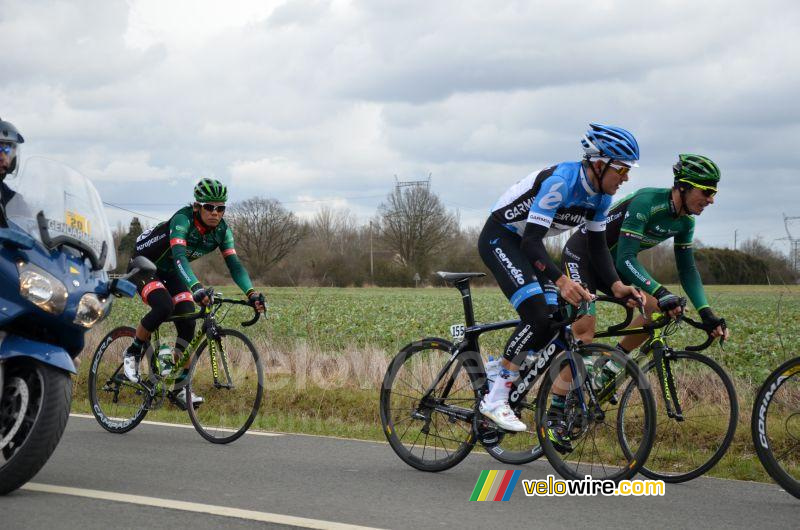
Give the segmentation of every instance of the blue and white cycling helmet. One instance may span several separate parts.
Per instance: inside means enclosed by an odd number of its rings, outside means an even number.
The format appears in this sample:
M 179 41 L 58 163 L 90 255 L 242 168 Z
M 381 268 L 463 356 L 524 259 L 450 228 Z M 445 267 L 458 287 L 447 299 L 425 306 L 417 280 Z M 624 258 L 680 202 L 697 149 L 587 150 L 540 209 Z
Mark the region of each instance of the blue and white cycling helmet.
M 596 158 L 600 157 L 622 161 L 634 164 L 640 156 L 638 143 L 633 135 L 628 131 L 622 128 L 594 123 L 590 123 L 590 128 L 581 140 L 585 155 L 589 158 Z

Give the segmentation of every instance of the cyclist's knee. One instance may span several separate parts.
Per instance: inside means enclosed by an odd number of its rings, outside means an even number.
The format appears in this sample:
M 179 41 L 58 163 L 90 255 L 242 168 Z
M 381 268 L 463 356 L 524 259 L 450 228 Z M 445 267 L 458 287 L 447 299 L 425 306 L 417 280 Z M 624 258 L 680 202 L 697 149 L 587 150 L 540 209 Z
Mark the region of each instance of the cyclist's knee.
M 542 348 L 551 337 L 550 331 L 548 306 L 545 302 L 544 296 L 538 295 L 525 300 L 516 308 L 522 320 L 505 347 L 504 358 L 518 366 L 525 358 L 528 351 L 536 351 Z
M 163 322 L 172 315 L 173 309 L 173 303 L 171 297 L 166 289 L 157 289 L 148 294 L 147 303 L 150 307 L 150 311 L 143 317 L 141 323 L 148 331 L 152 332 Z
M 586 315 L 573 322 L 572 329 L 576 339 L 583 341 L 585 343 L 591 342 L 594 338 L 596 330 L 596 317 L 593 315 Z

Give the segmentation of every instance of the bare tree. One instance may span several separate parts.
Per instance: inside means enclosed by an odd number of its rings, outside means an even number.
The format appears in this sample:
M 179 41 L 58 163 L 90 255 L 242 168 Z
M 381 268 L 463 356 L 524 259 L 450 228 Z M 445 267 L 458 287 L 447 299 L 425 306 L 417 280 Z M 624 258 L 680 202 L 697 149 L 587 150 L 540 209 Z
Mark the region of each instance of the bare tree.
M 409 267 L 422 276 L 426 275 L 437 247 L 445 242 L 451 234 L 458 230 L 456 216 L 448 212 L 437 196 L 424 186 L 416 186 L 407 188 L 396 188 L 378 208 L 378 220 L 381 238 L 386 246 L 397 254 L 405 266 Z
M 255 276 L 262 276 L 275 264 L 286 256 L 305 235 L 306 230 L 293 213 L 287 210 L 275 199 L 255 197 L 233 204 L 228 211 L 226 218 L 234 230 L 237 249 L 251 274 Z

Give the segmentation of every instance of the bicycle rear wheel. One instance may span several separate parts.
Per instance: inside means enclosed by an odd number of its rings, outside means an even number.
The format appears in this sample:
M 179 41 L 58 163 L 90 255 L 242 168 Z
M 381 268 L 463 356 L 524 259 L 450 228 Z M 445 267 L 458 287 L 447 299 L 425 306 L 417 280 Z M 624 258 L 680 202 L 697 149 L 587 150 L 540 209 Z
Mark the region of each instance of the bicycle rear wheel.
M 800 356 L 784 363 L 770 374 L 758 392 L 754 405 L 751 421 L 751 432 L 759 460 L 772 478 L 791 495 L 800 498 Z
M 478 397 L 479 385 L 485 378 L 477 353 L 473 354 L 466 352 L 460 354 L 445 373 L 437 381 L 437 376 L 451 359 L 453 346 L 450 342 L 436 338 L 427 338 L 409 345 L 399 352 L 390 365 L 383 381 L 380 400 L 380 414 L 384 432 L 392 448 L 403 461 L 419 470 L 435 472 L 451 468 L 463 460 L 473 448 L 476 440 L 471 427 Z M 426 391 L 436 381 L 433 392 L 423 400 Z
M 652 386 L 658 416 L 654 446 L 645 464 L 639 471 L 646 477 L 671 483 L 684 482 L 700 476 L 712 468 L 726 452 L 734 436 L 738 415 L 738 403 L 733 383 L 723 368 L 707 356 L 695 352 L 677 351 L 665 354 L 663 365 L 664 377 L 672 376 L 674 390 L 667 385 L 673 404 L 676 397 L 681 408 L 682 418 L 668 417 L 662 386 L 654 360 L 650 360 L 643 369 Z M 620 419 L 624 421 L 627 400 L 631 394 L 632 386 L 622 395 Z
M 118 327 L 107 334 L 99 344 L 92 358 L 88 379 L 89 395 L 93 414 L 100 425 L 109 432 L 120 434 L 133 430 L 147 415 L 149 393 L 143 385 L 129 381 L 123 371 L 123 355 L 133 341 L 136 331 L 131 327 Z M 143 355 L 140 364 L 140 374 L 145 378 L 150 372 L 148 355 Z
M 570 385 L 570 390 L 566 397 L 566 407 L 564 413 L 567 437 L 571 450 L 563 454 L 557 449 L 547 424 L 546 415 L 551 398 L 553 383 L 558 378 L 561 366 L 568 362 L 566 352 L 556 358 L 546 373 L 537 398 L 537 433 L 544 452 L 553 467 L 564 479 L 583 480 L 587 475 L 597 480 L 611 480 L 616 482 L 633 477 L 647 458 L 652 446 L 655 433 L 655 405 L 648 381 L 636 363 L 616 349 L 591 344 L 582 347 L 573 353 L 576 363 L 582 363 L 581 357 L 603 355 L 623 368 L 618 377 L 596 391 L 597 401 L 593 399 L 589 390 L 590 382 L 578 366 L 579 376 Z M 617 421 L 620 412 L 616 395 L 625 386 L 632 387 L 625 423 Z M 634 448 L 632 455 L 624 449 L 621 442 L 624 437 L 628 448 Z
M 247 431 L 253 422 L 260 406 L 263 395 L 263 370 L 259 354 L 249 339 L 239 331 L 228 329 L 220 329 L 219 339 L 214 341 L 214 355 L 207 351 L 209 340 L 207 336 L 198 348 L 192 361 L 187 380 L 187 403 L 191 402 L 190 396 L 203 397 L 204 403 L 188 408 L 189 416 L 198 433 L 205 439 L 213 443 L 224 444 L 235 441 Z

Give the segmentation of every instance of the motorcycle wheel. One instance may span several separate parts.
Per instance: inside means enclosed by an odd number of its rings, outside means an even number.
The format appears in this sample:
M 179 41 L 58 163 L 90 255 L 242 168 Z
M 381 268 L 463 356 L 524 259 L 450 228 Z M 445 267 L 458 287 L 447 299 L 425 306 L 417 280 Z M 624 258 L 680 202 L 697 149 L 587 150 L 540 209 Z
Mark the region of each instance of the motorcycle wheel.
M 0 495 L 4 495 L 19 488 L 34 476 L 45 464 L 55 449 L 64 431 L 69 415 L 72 392 L 72 380 L 68 373 L 30 359 L 14 359 L 3 366 L 4 382 L 0 399 Z

